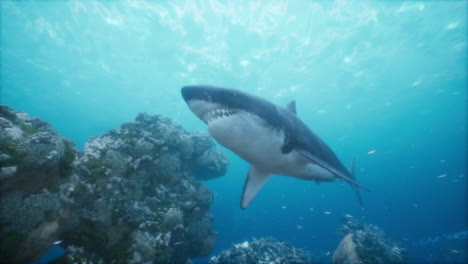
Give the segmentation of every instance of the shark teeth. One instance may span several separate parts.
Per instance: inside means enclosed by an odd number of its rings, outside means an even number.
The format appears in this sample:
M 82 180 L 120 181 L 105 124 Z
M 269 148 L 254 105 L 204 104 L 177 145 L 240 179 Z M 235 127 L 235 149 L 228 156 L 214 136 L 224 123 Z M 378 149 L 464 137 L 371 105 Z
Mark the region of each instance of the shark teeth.
M 203 116 L 203 120 L 207 123 L 213 122 L 213 121 L 224 118 L 229 117 L 236 114 L 237 112 L 237 111 L 226 109 L 215 109 L 217 110 L 213 110 L 207 113 Z

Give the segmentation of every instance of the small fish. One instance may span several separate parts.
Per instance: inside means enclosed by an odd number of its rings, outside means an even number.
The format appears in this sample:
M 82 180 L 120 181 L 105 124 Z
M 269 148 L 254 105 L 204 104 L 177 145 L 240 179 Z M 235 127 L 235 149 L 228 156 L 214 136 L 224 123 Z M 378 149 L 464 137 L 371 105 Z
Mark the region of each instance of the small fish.
M 444 178 L 448 176 L 448 174 L 443 174 L 435 177 L 439 178 Z
M 282 209 L 286 209 L 288 207 L 286 206 L 281 206 Z
M 296 228 L 299 229 L 299 230 L 304 228 L 304 226 L 300 225 L 296 225 Z
M 446 161 L 442 159 L 441 161 L 440 159 L 440 163 L 445 163 Z
M 460 253 L 460 251 L 459 250 L 451 249 L 450 252 L 456 254 Z
M 183 242 L 176 242 L 172 245 L 179 245 L 185 243 Z
M 323 214 L 329 215 L 333 213 L 329 211 L 325 211 L 324 210 Z
M 62 243 L 64 241 L 62 240 L 58 240 L 53 243 L 54 245 L 58 245 Z
M 313 208 L 309 208 L 309 211 L 314 211 L 314 209 Z
M 326 254 L 326 256 L 329 256 L 331 252 L 329 250 Z
M 352 218 L 353 216 L 349 214 L 345 214 L 344 217 L 348 218 Z
M 374 154 L 379 151 L 377 150 L 372 150 L 367 153 L 369 154 Z

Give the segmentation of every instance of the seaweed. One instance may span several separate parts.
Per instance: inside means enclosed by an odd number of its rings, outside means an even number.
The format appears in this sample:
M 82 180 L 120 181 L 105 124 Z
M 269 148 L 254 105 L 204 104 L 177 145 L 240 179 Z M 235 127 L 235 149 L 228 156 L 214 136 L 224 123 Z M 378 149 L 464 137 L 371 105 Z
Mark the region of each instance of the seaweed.
M 45 211 L 44 212 L 44 219 L 50 222 L 52 222 L 56 220 L 58 216 L 58 212 L 54 210 L 50 209 L 49 209 Z
M 121 211 L 117 210 L 114 209 L 111 214 L 111 217 L 112 225 L 114 225 L 118 224 L 118 220 L 122 217 L 122 215 Z
M 107 263 L 128 263 L 128 260 L 132 257 L 132 253 L 130 251 L 131 246 L 132 248 L 132 243 L 131 234 L 128 230 L 128 232 L 124 233 L 121 239 L 108 250 L 109 254 L 105 255 L 105 259 Z
M 134 122 L 129 122 L 131 123 L 125 123 L 121 125 L 121 131 L 124 132 L 120 134 L 120 138 L 124 140 L 129 140 L 139 138 L 141 137 L 141 133 L 139 131 L 138 123 Z
M 106 173 L 107 169 L 104 165 L 105 163 L 105 159 L 107 152 L 103 151 L 98 159 L 91 159 L 87 161 L 87 162 L 83 164 L 89 171 L 90 173 L 84 177 L 89 183 L 94 183 L 98 180 L 107 177 Z
M 73 169 L 72 163 L 73 163 L 76 157 L 76 151 L 72 143 L 65 141 L 67 142 L 64 142 L 65 145 L 64 150 L 64 154 L 62 159 L 59 164 L 60 176 L 64 178 L 67 178 L 72 175 Z
M 14 258 L 17 254 L 21 244 L 24 240 L 25 236 L 20 234 L 16 232 L 11 232 L 4 235 L 3 234 L 0 240 L 0 255 L 4 261 L 5 260 L 6 260 Z
M 164 250 L 160 248 L 156 248 L 155 253 L 156 257 L 159 257 L 163 255 L 164 254 Z
M 19 150 L 18 152 L 18 146 L 20 142 L 19 140 L 11 140 L 4 142 L 0 142 L 0 148 L 1 152 L 8 154 L 10 157 L 9 159 L 2 161 L 0 159 L 0 167 L 5 167 L 17 165 L 23 162 L 24 156 Z
M 21 129 L 23 132 L 23 137 L 28 137 L 38 132 L 38 129 L 37 129 L 33 126 L 30 124 L 21 122 L 18 124 Z
M 107 233 L 97 226 L 94 222 L 87 220 L 82 220 L 81 223 L 71 230 L 64 233 L 64 239 L 72 244 L 76 244 L 92 250 L 99 251 L 99 249 L 104 248 L 107 243 L 109 239 Z

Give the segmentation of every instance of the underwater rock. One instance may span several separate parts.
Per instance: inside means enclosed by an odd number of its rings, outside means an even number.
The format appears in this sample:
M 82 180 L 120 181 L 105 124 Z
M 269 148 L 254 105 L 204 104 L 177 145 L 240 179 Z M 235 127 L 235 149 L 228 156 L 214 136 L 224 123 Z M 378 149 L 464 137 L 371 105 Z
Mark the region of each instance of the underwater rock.
M 212 193 L 193 176 L 203 179 L 221 176 L 225 173 L 228 161 L 225 154 L 216 150 L 210 138 L 204 134 L 192 134 L 185 131 L 181 126 L 170 119 L 159 116 L 139 114 L 134 122 L 123 124 L 120 129 L 110 131 L 99 137 L 94 137 L 86 144 L 83 154 L 76 162 L 77 179 L 68 187 L 74 190 L 65 198 L 73 200 L 69 203 L 81 205 L 73 213 L 75 219 L 80 219 L 80 223 L 67 231 L 61 239 L 75 247 L 84 247 L 86 252 L 92 253 L 91 258 L 100 257 L 104 262 L 117 261 L 128 263 L 143 263 L 147 262 L 166 263 L 185 263 L 188 258 L 207 256 L 215 245 L 206 241 L 215 241 L 212 227 L 212 219 L 209 208 L 213 200 Z M 196 160 L 206 152 L 218 154 L 210 155 L 210 162 L 201 163 Z M 66 254 L 72 261 L 83 259 L 83 251 L 78 259 Z M 202 171 L 207 177 L 196 173 Z
M 340 263 L 347 264 L 358 263 L 362 263 L 357 255 L 356 250 L 356 246 L 352 239 L 353 239 L 353 234 L 347 234 L 340 242 L 338 248 L 333 256 L 333 263 Z
M 390 263 L 394 264 L 407 263 L 407 251 L 395 243 L 389 240 L 381 229 L 375 226 L 359 223 L 350 216 L 349 215 L 342 217 L 342 225 L 339 231 L 339 235 L 343 237 L 338 247 L 333 256 L 333 264 L 368 264 L 372 263 L 379 264 L 383 264 Z
M 2 196 L 6 195 L 11 191 L 23 191 L 29 194 L 39 193 L 45 188 L 56 187 L 61 182 L 65 181 L 72 174 L 72 164 L 75 159 L 77 152 L 73 142 L 66 138 L 59 135 L 56 131 L 51 129 L 49 124 L 37 118 L 31 118 L 25 113 L 15 111 L 5 106 L 0 106 L 0 192 Z
M 248 241 L 238 244 L 233 245 L 231 248 L 221 252 L 218 256 L 211 257 L 210 264 L 259 264 L 263 263 L 280 264 L 303 264 L 312 263 L 310 254 L 303 250 L 295 248 L 289 244 L 284 242 L 280 242 L 270 236 L 262 239 L 254 239 L 248 243 Z
M 37 118 L 31 118 L 25 113 L 15 111 L 5 106 L 0 106 L 0 242 L 0 263 L 23 263 L 33 259 L 44 252 L 58 237 L 59 227 L 58 220 L 59 212 L 62 208 L 59 197 L 59 185 L 68 181 L 72 175 L 73 165 L 77 152 L 74 145 L 70 140 L 59 135 L 56 131 L 51 129 L 49 124 Z
M 143 263 L 147 262 L 166 263 L 185 263 L 190 258 L 207 256 L 214 246 L 215 233 L 212 229 L 212 217 L 209 211 L 214 195 L 198 180 L 222 176 L 225 172 L 228 161 L 226 155 L 216 149 L 212 141 L 206 134 L 186 132 L 180 125 L 165 117 L 139 114 L 134 122 L 123 124 L 120 129 L 111 130 L 100 137 L 92 137 L 86 144 L 83 152 L 77 152 L 71 142 L 49 128 L 48 124 L 38 119 L 29 119 L 25 113 L 19 113 L 2 106 L 0 121 L 1 136 L 0 140 L 1 184 L 5 191 L 0 198 L 1 220 L 0 263 L 21 263 L 35 261 L 58 240 L 62 240 L 61 245 L 66 248 L 66 255 L 59 261 L 98 263 Z M 51 179 L 37 177 L 36 172 L 41 174 L 46 170 Z M 26 130 L 22 122 L 27 122 L 38 130 Z M 65 160 L 70 168 L 62 169 Z M 200 157 L 206 157 L 204 162 L 199 161 Z

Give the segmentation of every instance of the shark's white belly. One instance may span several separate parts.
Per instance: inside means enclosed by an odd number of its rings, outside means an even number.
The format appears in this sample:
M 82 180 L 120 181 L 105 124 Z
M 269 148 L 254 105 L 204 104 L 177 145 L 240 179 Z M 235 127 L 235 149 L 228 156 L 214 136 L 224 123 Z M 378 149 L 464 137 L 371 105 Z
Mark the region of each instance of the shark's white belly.
M 208 125 L 209 132 L 220 144 L 229 149 L 254 166 L 270 173 L 300 178 L 305 180 L 326 181 L 334 181 L 335 177 L 332 173 L 322 167 L 310 162 L 301 155 L 294 151 L 287 154 L 281 153 L 281 148 L 284 143 L 284 132 L 268 127 L 265 122 L 256 116 L 246 113 L 242 113 L 212 121 Z

